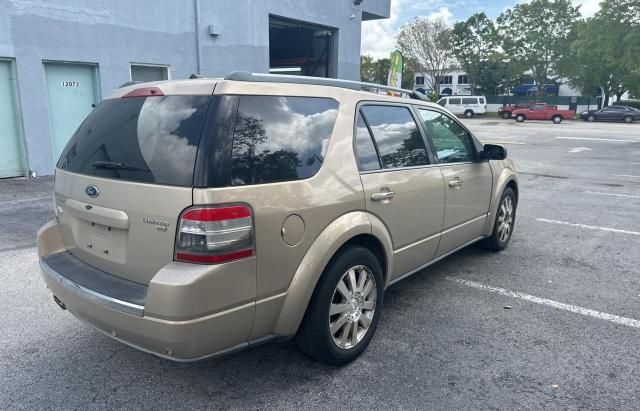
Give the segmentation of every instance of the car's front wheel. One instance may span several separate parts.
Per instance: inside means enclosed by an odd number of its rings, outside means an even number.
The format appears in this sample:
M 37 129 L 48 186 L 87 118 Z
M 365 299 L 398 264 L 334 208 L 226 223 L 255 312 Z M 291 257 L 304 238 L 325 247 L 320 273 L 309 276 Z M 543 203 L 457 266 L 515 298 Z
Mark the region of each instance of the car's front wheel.
M 597 118 L 593 115 L 588 115 L 587 120 L 587 121 L 592 122 L 594 122 L 596 119 Z
M 464 112 L 464 116 L 467 118 L 472 118 L 474 116 L 474 112 L 471 110 L 467 110 Z
M 498 207 L 497 214 L 491 236 L 487 238 L 480 243 L 484 248 L 496 251 L 500 251 L 507 247 L 512 235 L 515 223 L 517 200 L 514 191 L 509 187 L 507 187 L 502 194 L 500 202 Z
M 334 257 L 319 280 L 296 338 L 297 344 L 303 352 L 315 360 L 332 365 L 341 365 L 351 362 L 365 350 L 371 340 L 376 329 L 382 307 L 383 291 L 384 286 L 381 266 L 374 254 L 365 247 L 353 246 L 342 250 Z

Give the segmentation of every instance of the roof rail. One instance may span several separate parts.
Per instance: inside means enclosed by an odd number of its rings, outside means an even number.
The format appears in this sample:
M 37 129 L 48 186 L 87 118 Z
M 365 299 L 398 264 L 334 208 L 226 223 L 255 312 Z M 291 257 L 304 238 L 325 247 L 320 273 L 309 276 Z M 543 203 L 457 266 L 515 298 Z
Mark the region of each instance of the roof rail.
M 410 98 L 420 100 L 429 101 L 429 99 L 422 93 L 416 91 L 370 83 L 347 80 L 317 77 L 272 74 L 254 73 L 243 71 L 235 71 L 226 76 L 224 80 L 259 82 L 264 82 L 285 83 L 302 84 L 319 85 L 343 88 L 355 90 L 376 91 L 382 90 L 405 94 Z

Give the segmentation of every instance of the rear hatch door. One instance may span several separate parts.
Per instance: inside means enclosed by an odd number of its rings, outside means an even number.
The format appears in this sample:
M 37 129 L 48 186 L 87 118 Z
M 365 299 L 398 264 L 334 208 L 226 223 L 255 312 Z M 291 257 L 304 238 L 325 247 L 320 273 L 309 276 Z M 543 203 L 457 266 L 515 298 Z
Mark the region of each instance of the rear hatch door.
M 97 268 L 129 280 L 147 285 L 157 271 L 173 259 L 176 225 L 181 212 L 192 203 L 193 178 L 196 156 L 207 110 L 212 99 L 212 95 L 164 95 L 156 90 L 152 96 L 137 92 L 136 97 L 109 99 L 99 104 L 78 129 L 67 145 L 58 163 L 55 183 L 57 216 L 61 226 L 66 247 L 77 258 Z

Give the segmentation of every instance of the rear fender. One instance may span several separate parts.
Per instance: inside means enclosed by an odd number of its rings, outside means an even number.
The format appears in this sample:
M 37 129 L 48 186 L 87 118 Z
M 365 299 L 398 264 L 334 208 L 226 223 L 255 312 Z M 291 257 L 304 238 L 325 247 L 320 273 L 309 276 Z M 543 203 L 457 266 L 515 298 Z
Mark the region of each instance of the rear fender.
M 343 215 L 332 222 L 320 233 L 303 258 L 291 282 L 274 328 L 273 334 L 282 335 L 294 335 L 303 319 L 308 304 L 318 281 L 328 263 L 341 246 L 357 235 L 377 233 L 385 233 L 386 230 L 379 220 L 372 224 L 372 216 L 362 210 Z M 387 273 L 391 263 L 392 250 L 389 236 L 386 233 L 386 238 L 378 238 L 385 249 L 387 260 Z

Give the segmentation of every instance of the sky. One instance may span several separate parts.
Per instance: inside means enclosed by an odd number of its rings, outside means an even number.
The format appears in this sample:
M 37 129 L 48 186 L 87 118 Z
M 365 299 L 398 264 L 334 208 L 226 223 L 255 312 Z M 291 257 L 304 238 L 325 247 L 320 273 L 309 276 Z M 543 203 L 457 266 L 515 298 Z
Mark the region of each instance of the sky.
M 448 24 L 452 25 L 457 21 L 466 19 L 473 14 L 483 11 L 489 18 L 494 19 L 502 12 L 518 3 L 527 0 L 398 0 L 391 0 L 391 13 L 389 19 L 369 21 L 362 24 L 362 54 L 368 54 L 378 58 L 388 57 L 390 52 L 395 48 L 395 34 L 402 25 L 417 16 L 442 17 Z M 599 0 L 573 0 L 574 4 L 581 5 L 581 13 L 586 17 L 593 15 L 598 9 Z

